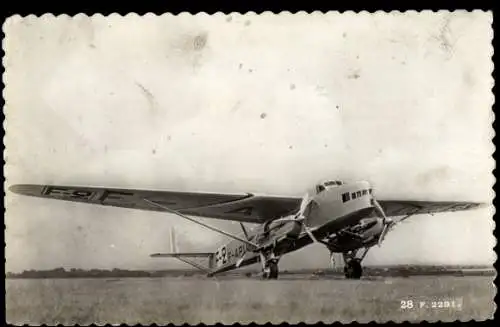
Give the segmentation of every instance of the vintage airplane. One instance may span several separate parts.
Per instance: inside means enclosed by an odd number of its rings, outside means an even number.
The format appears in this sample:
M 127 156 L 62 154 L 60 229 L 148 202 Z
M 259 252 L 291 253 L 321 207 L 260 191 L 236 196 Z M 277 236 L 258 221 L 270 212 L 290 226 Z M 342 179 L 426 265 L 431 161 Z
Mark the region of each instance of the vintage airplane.
M 280 257 L 314 242 L 325 245 L 331 253 L 343 253 L 345 277 L 359 279 L 362 274 L 361 262 L 371 247 L 381 244 L 389 230 L 412 215 L 466 210 L 486 206 L 482 203 L 393 200 L 376 200 L 370 183 L 363 181 L 345 183 L 341 181 L 333 180 L 319 183 L 302 197 L 285 197 L 250 194 L 232 194 L 200 193 L 88 187 L 22 184 L 10 186 L 11 191 L 23 195 L 127 208 L 168 212 L 191 221 L 233 239 L 215 252 L 152 254 L 151 257 L 174 257 L 188 263 L 212 276 L 218 273 L 260 262 L 262 267 L 262 276 L 267 279 L 276 279 L 278 275 L 278 262 Z M 234 235 L 197 220 L 192 216 L 235 221 L 240 223 L 243 235 Z M 196 263 L 188 258 L 206 257 L 209 262 L 208 267 Z M 259 224 L 248 230 L 242 223 Z M 402 217 L 395 221 L 388 217 Z

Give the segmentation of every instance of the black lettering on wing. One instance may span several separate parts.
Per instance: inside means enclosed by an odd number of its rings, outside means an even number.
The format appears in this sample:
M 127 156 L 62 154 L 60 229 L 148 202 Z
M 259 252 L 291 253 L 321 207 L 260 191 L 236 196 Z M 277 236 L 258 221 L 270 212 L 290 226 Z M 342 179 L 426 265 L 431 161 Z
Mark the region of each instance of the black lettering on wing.
M 44 191 L 44 195 L 51 196 L 61 197 L 65 197 L 69 196 L 70 192 L 68 192 L 69 190 L 65 188 L 55 187 L 47 186 Z
M 134 207 L 136 203 L 136 200 L 134 196 L 134 193 L 129 192 L 111 191 L 106 190 L 102 196 L 101 199 L 101 203 L 104 205 L 111 205 L 127 207 Z
M 63 187 L 48 186 L 44 189 L 43 194 L 47 196 L 54 197 L 71 200 L 90 200 L 95 192 L 88 190 L 82 190 Z
M 89 200 L 91 197 L 93 193 L 94 192 L 82 190 L 76 190 L 75 192 L 74 190 L 71 196 L 71 197 L 75 199 Z

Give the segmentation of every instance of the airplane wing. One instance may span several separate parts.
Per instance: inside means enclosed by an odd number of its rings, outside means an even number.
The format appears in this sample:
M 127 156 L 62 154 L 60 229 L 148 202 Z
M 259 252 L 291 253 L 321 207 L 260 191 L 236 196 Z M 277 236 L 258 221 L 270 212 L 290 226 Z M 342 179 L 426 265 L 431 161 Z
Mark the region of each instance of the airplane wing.
M 214 255 L 214 253 L 210 252 L 191 252 L 179 253 L 175 252 L 177 253 L 154 253 L 150 255 L 150 257 L 155 258 L 174 258 L 181 257 L 200 258 L 206 258 Z
M 260 223 L 287 215 L 297 209 L 300 204 L 301 198 L 264 196 L 250 194 L 229 194 L 180 192 L 153 190 L 121 189 L 113 188 L 48 185 L 23 184 L 17 184 L 8 188 L 12 192 L 28 196 L 117 207 L 156 211 L 165 211 L 160 207 L 151 203 L 152 202 L 159 204 L 186 215 L 252 223 Z
M 462 211 L 475 209 L 487 206 L 485 203 L 467 202 L 451 202 L 429 201 L 394 200 L 377 200 L 382 207 L 387 217 L 394 216 L 408 216 L 420 214 L 430 214 L 446 212 Z

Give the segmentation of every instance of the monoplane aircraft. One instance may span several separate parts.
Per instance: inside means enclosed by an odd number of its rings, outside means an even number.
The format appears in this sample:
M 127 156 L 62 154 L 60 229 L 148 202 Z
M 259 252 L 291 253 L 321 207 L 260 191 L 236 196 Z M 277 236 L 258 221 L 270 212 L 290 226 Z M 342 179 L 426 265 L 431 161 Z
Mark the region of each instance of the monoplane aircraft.
M 376 199 L 370 183 L 366 181 L 344 182 L 336 180 L 329 180 L 317 184 L 302 197 L 274 196 L 251 194 L 230 194 L 127 189 L 68 186 L 22 184 L 10 186 L 10 191 L 24 195 L 118 207 L 167 212 L 196 223 L 233 239 L 213 252 L 185 253 L 180 252 L 151 254 L 152 257 L 176 257 L 206 272 L 209 276 L 259 262 L 261 263 L 263 278 L 275 280 L 278 276 L 278 262 L 283 255 L 297 250 L 314 242 L 325 245 L 331 254 L 342 253 L 344 262 L 344 273 L 347 278 L 359 279 L 362 275 L 362 261 L 371 247 L 381 244 L 388 232 L 397 224 L 411 216 L 415 215 L 467 210 L 484 206 L 483 203 L 393 200 Z M 242 229 L 242 235 L 235 235 L 200 221 L 193 217 L 212 218 L 239 222 Z M 207 257 L 209 262 L 206 267 L 196 263 L 189 259 L 194 257 Z M 255 224 L 254 228 L 247 228 L 243 223 Z

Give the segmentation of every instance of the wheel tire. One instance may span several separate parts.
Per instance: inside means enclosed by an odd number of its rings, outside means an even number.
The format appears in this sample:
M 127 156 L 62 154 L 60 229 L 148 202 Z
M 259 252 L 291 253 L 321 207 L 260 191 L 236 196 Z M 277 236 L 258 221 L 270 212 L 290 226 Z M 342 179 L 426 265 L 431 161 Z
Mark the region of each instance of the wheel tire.
M 362 275 L 362 271 L 363 271 L 360 260 L 354 259 L 347 264 L 344 268 L 345 277 L 351 279 L 360 279 Z
M 276 262 L 270 262 L 269 265 L 270 272 L 269 273 L 268 279 L 277 279 L 278 277 L 279 272 L 278 265 Z

